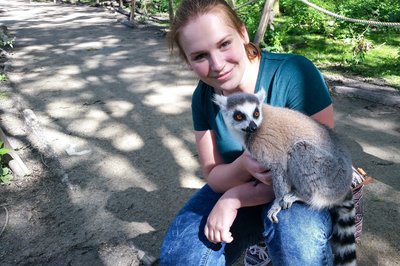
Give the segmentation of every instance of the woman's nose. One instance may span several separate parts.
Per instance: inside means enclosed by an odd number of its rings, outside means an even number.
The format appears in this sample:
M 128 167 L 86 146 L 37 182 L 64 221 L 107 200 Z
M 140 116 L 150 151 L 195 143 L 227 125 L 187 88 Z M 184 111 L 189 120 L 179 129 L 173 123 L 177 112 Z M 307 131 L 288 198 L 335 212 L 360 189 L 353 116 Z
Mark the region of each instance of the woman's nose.
M 219 71 L 223 70 L 225 60 L 224 59 L 222 54 L 220 53 L 215 53 L 211 55 L 210 62 L 211 60 L 210 64 L 211 70 L 215 72 L 221 72 Z

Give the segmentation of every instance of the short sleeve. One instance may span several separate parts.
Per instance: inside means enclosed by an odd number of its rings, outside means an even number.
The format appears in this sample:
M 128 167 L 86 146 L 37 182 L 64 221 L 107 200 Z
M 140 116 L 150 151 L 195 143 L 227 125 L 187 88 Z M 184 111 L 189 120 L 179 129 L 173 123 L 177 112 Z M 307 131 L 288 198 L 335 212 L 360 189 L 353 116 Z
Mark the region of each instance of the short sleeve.
M 332 103 L 328 88 L 324 79 L 319 70 L 315 67 L 313 63 L 303 56 L 292 56 L 282 66 L 282 71 L 285 72 L 286 79 L 285 86 L 286 86 L 287 100 L 286 104 L 288 108 L 295 109 L 308 115 L 312 115 L 324 109 Z
M 209 124 L 209 120 L 206 114 L 206 109 L 207 104 L 204 102 L 205 100 L 204 94 L 206 90 L 203 87 L 206 85 L 200 81 L 197 86 L 192 96 L 192 114 L 193 126 L 195 131 L 201 131 L 208 130 L 211 128 Z

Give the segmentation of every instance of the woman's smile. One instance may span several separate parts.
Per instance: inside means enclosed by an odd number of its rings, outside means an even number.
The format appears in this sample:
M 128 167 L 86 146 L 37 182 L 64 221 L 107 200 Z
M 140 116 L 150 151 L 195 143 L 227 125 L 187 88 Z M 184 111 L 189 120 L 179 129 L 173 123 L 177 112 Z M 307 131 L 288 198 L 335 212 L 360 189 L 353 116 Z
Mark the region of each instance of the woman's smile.
M 229 80 L 232 75 L 233 69 L 226 71 L 221 73 L 217 75 L 216 74 L 216 78 L 219 82 L 223 82 Z

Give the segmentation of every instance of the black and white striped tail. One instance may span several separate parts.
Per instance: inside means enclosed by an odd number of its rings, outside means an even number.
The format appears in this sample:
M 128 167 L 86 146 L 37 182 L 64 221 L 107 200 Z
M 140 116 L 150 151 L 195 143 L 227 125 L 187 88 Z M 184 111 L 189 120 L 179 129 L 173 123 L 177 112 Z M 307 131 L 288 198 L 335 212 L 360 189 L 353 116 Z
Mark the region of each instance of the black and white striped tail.
M 353 194 L 350 190 L 342 204 L 334 207 L 330 210 L 332 218 L 333 226 L 332 243 L 332 247 L 334 255 L 334 265 L 339 266 L 351 266 L 356 265 L 356 257 L 355 230 L 355 209 L 353 199 Z

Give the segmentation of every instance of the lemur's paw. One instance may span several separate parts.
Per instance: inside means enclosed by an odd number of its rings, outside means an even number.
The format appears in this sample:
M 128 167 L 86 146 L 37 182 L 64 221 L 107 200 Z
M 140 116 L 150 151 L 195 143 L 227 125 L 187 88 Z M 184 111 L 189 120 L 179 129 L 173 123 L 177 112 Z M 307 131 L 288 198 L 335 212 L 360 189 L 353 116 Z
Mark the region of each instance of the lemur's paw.
M 267 217 L 268 215 L 268 217 L 272 223 L 278 223 L 279 221 L 277 217 L 278 214 L 281 210 L 282 209 L 280 205 L 278 204 L 280 203 L 274 203 L 271 208 L 268 212 Z
M 280 204 L 282 208 L 283 209 L 287 209 L 291 207 L 294 202 L 300 200 L 295 194 L 291 193 L 287 194 L 286 194 L 281 201 Z

